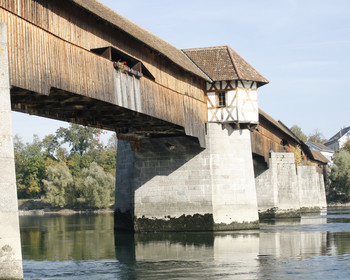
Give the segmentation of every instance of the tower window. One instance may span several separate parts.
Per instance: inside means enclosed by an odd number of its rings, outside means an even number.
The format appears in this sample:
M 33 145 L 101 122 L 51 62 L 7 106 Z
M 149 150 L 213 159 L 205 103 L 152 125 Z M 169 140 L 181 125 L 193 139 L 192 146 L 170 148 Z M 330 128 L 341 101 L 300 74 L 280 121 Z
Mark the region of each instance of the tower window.
M 226 105 L 226 93 L 224 92 L 218 92 L 218 107 L 225 107 Z

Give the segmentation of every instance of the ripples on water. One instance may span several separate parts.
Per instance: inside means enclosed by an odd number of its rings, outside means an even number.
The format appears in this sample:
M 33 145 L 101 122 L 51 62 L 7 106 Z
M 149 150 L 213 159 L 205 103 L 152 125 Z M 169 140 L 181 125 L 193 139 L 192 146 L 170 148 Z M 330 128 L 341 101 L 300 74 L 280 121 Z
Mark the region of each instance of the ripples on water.
M 350 279 L 350 209 L 329 209 L 328 212 L 305 216 L 300 219 L 274 221 L 261 224 L 261 230 L 214 233 L 181 233 L 113 234 L 113 215 L 103 215 L 47 216 L 33 217 L 25 216 L 20 218 L 24 273 L 25 279 L 167 279 L 337 279 Z

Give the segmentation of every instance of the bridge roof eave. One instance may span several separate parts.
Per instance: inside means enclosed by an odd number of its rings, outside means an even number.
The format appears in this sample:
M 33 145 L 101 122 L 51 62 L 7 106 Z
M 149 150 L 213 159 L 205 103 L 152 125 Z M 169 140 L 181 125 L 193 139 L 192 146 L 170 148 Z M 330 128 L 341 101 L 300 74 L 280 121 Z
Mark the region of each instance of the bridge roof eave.
M 108 23 L 142 43 L 169 60 L 176 65 L 186 71 L 207 81 L 210 81 L 206 75 L 196 67 L 194 63 L 178 49 L 174 46 L 128 19 L 101 3 L 94 0 L 70 0 L 71 2 Z

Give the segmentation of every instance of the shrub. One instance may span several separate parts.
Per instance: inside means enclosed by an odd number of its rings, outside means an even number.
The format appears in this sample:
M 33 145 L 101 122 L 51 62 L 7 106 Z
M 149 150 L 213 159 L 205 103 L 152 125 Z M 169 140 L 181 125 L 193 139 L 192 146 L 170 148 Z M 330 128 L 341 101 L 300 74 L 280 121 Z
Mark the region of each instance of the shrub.
M 332 167 L 330 177 L 331 183 L 331 187 L 341 194 L 345 195 L 348 199 L 350 196 L 350 153 L 345 150 L 342 150 L 335 154 L 333 161 L 334 163 Z
M 89 168 L 83 168 L 81 176 L 77 183 L 77 187 L 80 191 L 82 200 L 85 202 L 86 206 L 93 208 L 104 208 L 109 206 L 112 201 L 114 197 L 115 179 L 112 174 L 104 172 L 103 168 L 97 165 L 94 161 Z
M 74 203 L 74 183 L 73 178 L 67 166 L 64 162 L 59 162 L 57 165 L 48 167 L 47 172 L 48 173 L 47 180 L 43 180 L 44 187 L 46 191 L 46 200 L 51 204 L 56 207 L 61 207 L 61 208 Z

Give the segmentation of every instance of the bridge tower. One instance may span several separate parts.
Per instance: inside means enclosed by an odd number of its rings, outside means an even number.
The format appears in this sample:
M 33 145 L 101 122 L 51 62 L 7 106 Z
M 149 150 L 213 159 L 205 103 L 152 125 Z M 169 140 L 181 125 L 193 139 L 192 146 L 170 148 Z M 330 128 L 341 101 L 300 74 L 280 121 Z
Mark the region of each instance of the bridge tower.
M 140 231 L 189 231 L 246 229 L 258 227 L 258 211 L 252 157 L 250 133 L 249 129 L 254 128 L 258 123 L 258 111 L 257 88 L 269 82 L 229 47 L 219 47 L 182 50 L 186 55 L 208 78 L 205 90 L 207 97 L 207 117 L 205 142 L 207 147 L 202 149 L 195 138 L 183 136 L 155 138 L 141 138 L 137 141 L 118 141 L 116 196 L 116 228 Z

